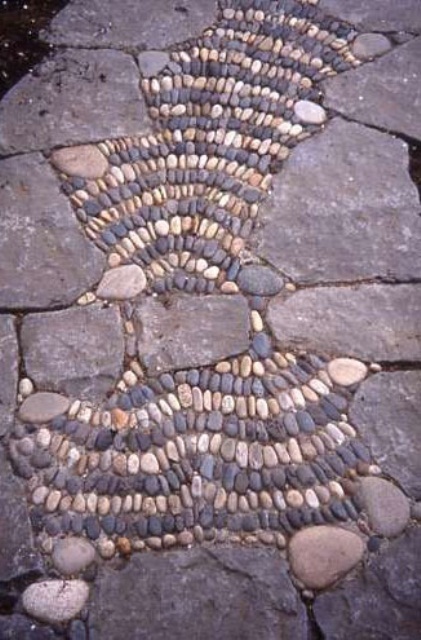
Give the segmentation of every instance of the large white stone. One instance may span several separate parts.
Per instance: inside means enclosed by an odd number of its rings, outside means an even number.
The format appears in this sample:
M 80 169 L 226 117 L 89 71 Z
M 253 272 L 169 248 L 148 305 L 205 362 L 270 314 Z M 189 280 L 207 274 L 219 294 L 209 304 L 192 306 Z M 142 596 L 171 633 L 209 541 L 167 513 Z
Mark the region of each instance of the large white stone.
M 69 581 L 57 580 L 49 580 L 32 584 L 23 592 L 22 603 L 25 610 L 28 614 L 40 620 L 54 624 L 68 621 L 77 616 L 87 601 L 89 594 L 89 587 L 84 581 L 78 580 Z

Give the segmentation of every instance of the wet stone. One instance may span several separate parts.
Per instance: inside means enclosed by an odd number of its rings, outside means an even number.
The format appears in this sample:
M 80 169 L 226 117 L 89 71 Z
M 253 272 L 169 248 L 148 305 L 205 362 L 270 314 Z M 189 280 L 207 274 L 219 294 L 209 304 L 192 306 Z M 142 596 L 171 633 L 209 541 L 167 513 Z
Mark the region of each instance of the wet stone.
M 417 371 L 380 373 L 363 382 L 350 406 L 350 420 L 356 427 L 384 472 L 398 483 L 408 495 L 418 500 L 421 499 L 421 462 L 419 454 L 420 423 L 421 407 L 419 390 L 421 386 L 421 373 Z
M 51 623 L 58 623 L 65 622 L 77 616 L 85 604 L 89 594 L 89 589 L 87 584 L 80 580 L 67 581 L 57 580 L 48 580 L 42 582 L 34 583 L 25 589 L 22 598 L 22 603 L 25 610 L 28 614 L 39 620 Z
M 43 313 L 25 316 L 22 327 L 22 339 L 23 355 L 27 373 L 38 386 L 64 392 L 68 395 L 90 400 L 101 399 L 113 386 L 120 372 L 122 365 L 124 344 L 123 340 L 122 325 L 118 309 L 112 307 L 103 308 L 99 305 L 92 305 L 88 307 L 74 308 L 53 313 Z
M 286 564 L 275 551 L 267 549 L 210 549 L 206 552 L 197 548 L 186 552 L 175 551 L 154 556 L 147 554 L 133 557 L 130 563 L 120 571 L 108 571 L 99 577 L 91 613 L 91 620 L 98 630 L 100 635 L 106 632 L 108 640 L 120 639 L 123 635 L 137 640 L 145 636 L 162 640 L 170 635 L 174 637 L 192 637 L 196 634 L 205 640 L 239 637 L 249 638 L 263 634 L 269 640 L 274 640 L 284 635 L 291 640 L 302 640 L 308 631 L 305 609 L 289 579 Z M 205 604 L 210 598 L 214 604 L 212 613 Z M 174 606 L 162 608 L 162 602 L 172 602 Z M 204 580 L 207 586 L 205 591 L 198 587 Z M 144 603 L 143 607 L 138 606 L 139 599 Z M 263 597 L 256 599 L 256 592 Z M 218 616 L 213 615 L 216 609 Z
M 173 298 L 168 308 L 163 306 L 157 299 L 149 298 L 136 307 L 135 315 L 137 326 L 138 352 L 149 374 L 153 375 L 159 372 L 188 367 L 204 366 L 243 351 L 248 347 L 248 310 L 246 300 L 240 296 L 223 297 L 215 295 L 200 299 L 181 296 Z M 212 318 L 211 324 L 208 318 Z
M 69 203 L 59 190 L 59 184 L 51 168 L 40 154 L 29 154 L 0 161 L 0 205 L 2 212 L 0 222 L 0 307 L 4 309 L 44 309 L 71 304 L 100 279 L 105 260 L 100 251 L 81 233 Z

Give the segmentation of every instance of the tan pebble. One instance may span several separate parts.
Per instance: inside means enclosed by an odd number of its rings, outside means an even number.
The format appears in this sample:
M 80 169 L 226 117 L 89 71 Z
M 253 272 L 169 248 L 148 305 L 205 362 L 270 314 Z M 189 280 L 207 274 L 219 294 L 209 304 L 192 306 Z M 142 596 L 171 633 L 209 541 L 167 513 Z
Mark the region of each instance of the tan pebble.
M 288 443 L 288 452 L 290 456 L 292 462 L 296 464 L 300 464 L 304 461 L 303 460 L 300 448 L 298 443 L 296 439 L 295 438 L 291 438 Z
M 184 531 L 180 533 L 179 533 L 177 537 L 177 540 L 180 545 L 186 547 L 192 545 L 194 541 L 194 536 L 192 532 L 188 531 Z
M 348 386 L 361 382 L 366 376 L 368 371 L 367 367 L 363 362 L 349 358 L 338 358 L 329 362 L 327 368 L 330 377 L 337 385 Z
M 297 490 L 294 489 L 289 491 L 285 494 L 286 501 L 290 506 L 294 508 L 298 508 L 302 506 L 304 502 L 304 500 L 302 494 Z
M 278 464 L 278 458 L 273 447 L 269 446 L 265 446 L 264 448 L 263 446 L 263 458 L 265 466 L 269 468 L 273 468 L 277 466 Z
M 108 539 L 103 539 L 98 542 L 98 551 L 102 558 L 104 559 L 108 559 L 112 558 L 115 554 L 115 545 L 113 541 Z
M 155 474 L 159 473 L 159 465 L 155 455 L 149 452 L 144 454 L 143 454 L 140 460 L 140 467 L 143 472 L 147 474 Z
M 50 162 L 60 171 L 68 175 L 80 177 L 88 179 L 94 179 L 102 177 L 108 168 L 108 164 L 107 160 L 98 148 L 94 145 L 78 145 L 80 146 L 69 147 L 53 151 L 50 157 Z

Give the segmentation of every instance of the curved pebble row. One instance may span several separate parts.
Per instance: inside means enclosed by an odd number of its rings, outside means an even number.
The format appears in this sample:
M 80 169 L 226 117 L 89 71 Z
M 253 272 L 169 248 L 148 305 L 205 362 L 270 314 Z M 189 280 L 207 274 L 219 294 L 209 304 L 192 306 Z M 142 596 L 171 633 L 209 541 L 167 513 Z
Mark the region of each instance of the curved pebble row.
M 119 304 L 125 327 L 127 367 L 112 396 L 100 406 L 74 400 L 43 421 L 18 420 L 8 446 L 16 471 L 28 480 L 33 528 L 41 536 L 83 535 L 95 542 L 103 558 L 147 548 L 156 549 L 223 539 L 255 541 L 284 547 L 289 536 L 305 526 L 358 520 L 360 505 L 356 496 L 358 477 L 379 472 L 346 416 L 348 404 L 358 382 L 366 375 L 365 364 L 342 360 L 333 362 L 311 355 L 296 356 L 278 351 L 265 325 L 266 299 L 282 290 L 283 279 L 249 255 L 246 243 L 257 223 L 259 204 L 270 188 L 271 177 L 297 143 L 319 130 L 327 117 L 320 103 L 319 81 L 359 64 L 349 49 L 355 34 L 349 26 L 322 15 L 314 0 L 238 0 L 222 3 L 217 23 L 196 40 L 174 50 L 166 67 L 157 77 L 144 77 L 142 87 L 156 134 L 105 141 L 82 153 L 95 161 L 85 175 L 75 175 L 74 157 L 66 173 L 66 150 L 51 156 L 86 234 L 108 255 L 108 269 L 96 295 Z M 173 371 L 147 378 L 137 355 L 132 297 L 174 292 L 206 295 L 215 292 L 246 295 L 250 309 L 250 346 L 247 352 L 202 368 Z M 89 293 L 80 304 L 90 304 L 96 297 Z M 30 388 L 20 411 L 32 396 Z

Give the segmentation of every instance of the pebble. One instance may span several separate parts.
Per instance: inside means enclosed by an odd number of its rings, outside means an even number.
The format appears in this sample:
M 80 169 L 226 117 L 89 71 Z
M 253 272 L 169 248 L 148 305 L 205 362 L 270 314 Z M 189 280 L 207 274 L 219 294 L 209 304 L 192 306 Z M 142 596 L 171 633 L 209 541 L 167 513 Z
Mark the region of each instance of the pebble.
M 25 589 L 22 598 L 23 608 L 28 614 L 41 621 L 53 624 L 66 622 L 77 616 L 85 605 L 89 595 L 89 587 L 83 580 L 73 580 L 69 581 L 59 580 L 45 580 L 45 581 L 34 583 Z
M 294 108 L 294 113 L 298 119 L 302 122 L 306 124 L 315 125 L 321 125 L 326 121 L 327 117 L 326 111 L 319 105 L 313 102 L 306 100 L 300 100 L 295 103 Z
M 355 359 L 347 358 L 338 358 L 329 362 L 327 368 L 328 373 L 333 382 L 342 386 L 350 386 L 361 382 L 367 376 L 368 370 L 367 366 L 363 363 Z
M 59 540 L 55 543 L 52 555 L 53 562 L 57 570 L 63 575 L 68 576 L 79 573 L 89 566 L 95 560 L 95 550 L 91 543 L 82 538 L 68 538 Z
M 66 412 L 70 405 L 70 402 L 68 398 L 60 394 L 48 392 L 38 392 L 26 398 L 20 407 L 19 412 L 19 416 L 21 420 L 38 424 L 48 422 L 54 418 Z
M 93 179 L 102 178 L 108 167 L 108 163 L 106 158 L 96 146 L 92 145 L 78 145 L 80 146 L 69 147 L 53 151 L 50 157 L 52 164 L 60 171 L 70 176 L 75 176 L 87 179 Z
M 386 53 L 391 50 L 391 43 L 387 37 L 378 33 L 364 33 L 366 34 L 361 34 L 356 37 L 352 45 L 352 51 L 355 57 L 364 61 L 373 59 Z
M 29 378 L 24 378 L 19 381 L 19 392 L 23 398 L 25 398 L 32 394 L 34 391 L 34 386 L 32 382 Z
M 144 272 L 138 265 L 125 265 L 106 271 L 98 286 L 97 295 L 99 298 L 113 300 L 126 300 L 134 297 L 138 295 L 145 289 L 147 282 Z
M 370 477 L 360 479 L 360 486 L 357 494 L 361 500 L 368 517 L 370 526 L 375 533 L 387 537 L 394 537 L 400 534 L 404 530 L 408 523 L 410 518 L 410 506 L 408 500 L 401 490 L 390 482 L 381 478 Z
M 362 558 L 364 551 L 364 545 L 362 539 L 357 535 L 340 527 L 322 526 L 317 526 L 301 530 L 292 537 L 289 547 L 289 559 L 293 573 L 309 589 L 323 589 L 329 586 L 348 573 Z
M 250 295 L 263 296 L 271 296 L 275 295 L 281 291 L 283 287 L 283 280 L 281 277 L 268 267 L 257 265 L 252 265 L 250 266 L 243 267 L 239 273 L 237 282 L 241 290 Z
M 156 456 L 152 453 L 145 453 L 140 459 L 140 468 L 144 473 L 149 474 L 155 474 L 159 473 L 159 465 Z

